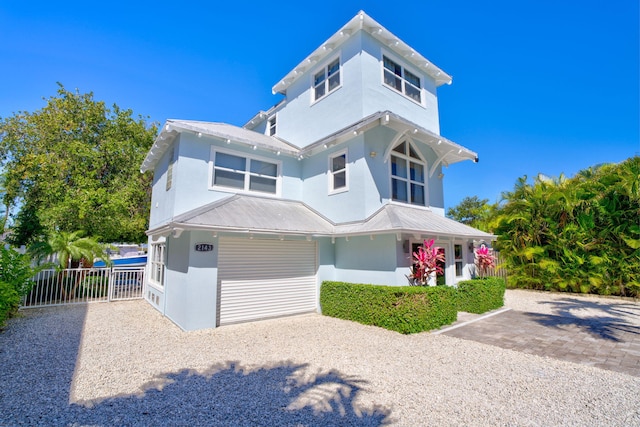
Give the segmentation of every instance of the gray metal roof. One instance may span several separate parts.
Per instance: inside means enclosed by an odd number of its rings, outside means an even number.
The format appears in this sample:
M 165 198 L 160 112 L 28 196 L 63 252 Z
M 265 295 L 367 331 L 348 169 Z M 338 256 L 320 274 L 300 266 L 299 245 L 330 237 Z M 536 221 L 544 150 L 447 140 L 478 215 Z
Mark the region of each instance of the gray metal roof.
M 364 221 L 337 225 L 334 230 L 334 234 L 339 235 L 374 234 L 397 232 L 424 234 L 430 234 L 436 236 L 459 236 L 473 238 L 492 239 L 492 235 L 439 215 L 427 209 L 388 203 Z
M 173 230 L 202 230 L 276 234 L 326 236 L 347 236 L 398 233 L 406 233 L 437 236 L 456 236 L 489 240 L 494 236 L 441 216 L 427 209 L 388 203 L 364 221 L 336 224 L 303 203 L 298 201 L 236 194 L 177 216 L 167 224 L 148 231 L 150 235 L 167 234 Z
M 173 120 L 171 119 L 166 121 L 157 138 L 144 160 L 141 166 L 141 172 L 152 170 L 164 153 L 172 143 L 179 132 L 191 132 L 197 135 L 203 135 L 210 136 L 231 142 L 242 144 L 267 150 L 274 152 L 295 156 L 299 155 L 299 147 L 275 137 L 267 135 L 244 128 L 224 123 L 183 120 Z
M 330 235 L 333 230 L 333 224 L 328 220 L 301 202 L 296 201 L 262 197 L 239 195 L 234 195 L 177 216 L 171 222 L 171 228 L 194 229 L 206 229 L 241 232 L 254 232 L 309 235 L 313 234 Z

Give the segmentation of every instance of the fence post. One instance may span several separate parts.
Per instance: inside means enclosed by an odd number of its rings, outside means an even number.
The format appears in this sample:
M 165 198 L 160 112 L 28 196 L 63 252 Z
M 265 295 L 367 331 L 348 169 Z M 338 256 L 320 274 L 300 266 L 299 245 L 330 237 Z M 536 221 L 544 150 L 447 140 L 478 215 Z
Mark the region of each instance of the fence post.
M 109 276 L 108 285 L 108 302 L 111 302 L 113 298 L 114 284 L 114 279 L 113 268 L 109 267 L 107 271 L 108 271 L 108 278 Z

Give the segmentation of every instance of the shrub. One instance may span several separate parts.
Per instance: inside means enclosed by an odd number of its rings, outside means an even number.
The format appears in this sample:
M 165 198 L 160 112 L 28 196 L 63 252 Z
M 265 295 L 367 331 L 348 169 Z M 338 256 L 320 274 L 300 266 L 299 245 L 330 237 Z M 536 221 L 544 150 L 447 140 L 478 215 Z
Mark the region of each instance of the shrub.
M 377 326 L 405 334 L 415 333 L 438 328 L 457 320 L 456 295 L 456 289 L 451 287 L 445 287 L 384 286 L 326 281 L 322 283 L 320 294 L 320 302 L 323 314 L 329 316 L 358 322 L 363 324 Z
M 20 302 L 20 296 L 16 290 L 13 285 L 0 280 L 0 328 L 4 327 L 6 320 L 10 318 L 17 310 L 19 306 Z
M 502 278 L 492 277 L 476 279 L 459 282 L 457 291 L 458 311 L 480 314 L 492 310 L 502 307 L 504 304 L 505 282 Z

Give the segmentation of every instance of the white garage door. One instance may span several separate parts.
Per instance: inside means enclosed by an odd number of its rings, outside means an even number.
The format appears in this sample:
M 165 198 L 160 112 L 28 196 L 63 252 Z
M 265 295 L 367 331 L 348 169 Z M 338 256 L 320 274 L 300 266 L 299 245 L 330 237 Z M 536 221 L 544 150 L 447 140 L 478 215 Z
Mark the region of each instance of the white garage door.
M 220 283 L 219 304 L 218 309 L 220 325 L 294 314 L 315 311 L 317 299 L 316 272 L 316 242 L 221 238 L 219 246 L 218 278 Z

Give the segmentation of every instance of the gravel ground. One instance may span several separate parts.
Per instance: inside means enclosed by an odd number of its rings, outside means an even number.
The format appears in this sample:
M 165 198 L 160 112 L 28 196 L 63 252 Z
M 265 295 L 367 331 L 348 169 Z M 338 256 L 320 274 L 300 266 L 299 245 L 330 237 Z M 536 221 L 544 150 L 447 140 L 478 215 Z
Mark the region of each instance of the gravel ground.
M 0 335 L 0 425 L 95 426 L 163 425 L 252 426 L 380 426 L 462 426 L 640 426 L 640 378 L 429 333 L 406 335 L 314 314 L 185 333 L 143 301 L 25 310 Z M 546 310 L 545 300 L 555 295 L 518 291 L 507 291 L 506 305 L 519 310 L 535 311 Z

